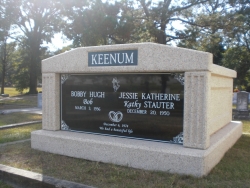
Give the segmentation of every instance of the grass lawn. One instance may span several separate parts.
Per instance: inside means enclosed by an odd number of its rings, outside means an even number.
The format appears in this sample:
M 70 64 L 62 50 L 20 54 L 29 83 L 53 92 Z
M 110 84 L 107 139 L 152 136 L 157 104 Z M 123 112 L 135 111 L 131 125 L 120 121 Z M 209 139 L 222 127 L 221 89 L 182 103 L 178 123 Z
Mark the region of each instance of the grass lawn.
M 0 144 L 8 142 L 11 142 L 20 140 L 29 139 L 32 131 L 42 129 L 42 124 L 41 123 L 35 124 L 19 127 L 7 129 L 4 129 L 0 131 Z M 0 155 L 0 164 L 1 162 L 1 153 Z
M 4 89 L 4 93 L 7 94 L 9 94 L 11 96 L 15 96 L 28 93 L 29 90 L 27 89 L 23 90 L 23 92 L 21 93 L 17 91 L 14 87 L 5 87 Z M 42 90 L 41 86 L 40 88 L 37 88 L 38 92 L 42 91 Z
M 243 125 L 243 135 L 245 133 L 250 134 L 250 121 L 244 121 L 246 120 L 242 121 Z M 250 150 L 250 145 L 249 148 Z
M 196 178 L 191 176 L 172 174 L 165 172 L 149 171 L 136 169 L 98 162 L 94 162 L 82 159 L 78 159 L 49 153 L 31 149 L 30 141 L 11 145 L 0 146 L 0 163 L 6 165 L 39 173 L 61 179 L 63 179 L 97 187 L 108 188 L 162 188 L 166 187 L 187 188 L 223 188 L 241 188 L 250 187 L 250 121 L 243 121 L 243 135 L 237 142 L 225 155 L 218 165 L 210 172 L 208 176 L 201 178 Z M 40 123 L 23 127 L 1 130 L 0 133 L 0 143 L 4 143 L 9 142 L 26 139 L 30 138 L 31 131 L 41 129 L 42 125 Z M 31 114 L 13 113 L 14 114 L 0 115 L 0 125 L 17 122 L 37 120 L 41 119 L 40 115 Z M 10 188 L 1 182 L 0 182 L 0 188 Z M 29 97 L 23 100 L 33 100 Z M 14 102 L 14 105 L 19 103 Z
M 2 98 L 1 102 L 3 107 L 4 107 L 4 105 L 21 106 L 36 106 L 37 104 L 37 96 L 28 96 L 22 95 L 24 96 L 19 96 L 10 98 L 6 99 L 8 98 Z
M 7 97 L 1 97 L 0 95 L 0 110 L 11 109 L 22 108 L 37 107 L 37 95 L 16 95 L 18 94 L 16 91 L 12 93 L 15 96 Z M 14 90 L 14 88 L 10 88 L 13 90 Z
M 189 188 L 211 187 L 223 188 L 221 187 L 234 188 L 249 187 L 250 183 L 250 152 L 249 148 L 250 142 L 250 135 L 243 135 L 239 140 L 225 155 L 219 164 L 212 170 L 208 176 L 201 178 L 196 178 L 191 176 L 172 174 L 165 172 L 148 171 L 136 169 L 110 164 L 106 164 L 99 162 L 92 162 L 87 160 L 79 159 L 58 155 L 52 154 L 31 149 L 30 142 L 21 143 L 13 145 L 9 145 L 4 147 L 0 147 L 0 163 L 7 165 L 40 173 L 58 178 L 103 188 L 121 188 L 125 187 L 138 188 L 158 188 L 166 187 Z
M 42 120 L 42 115 L 37 114 L 21 113 L 12 113 L 10 114 L 0 115 L 0 126 L 12 124 L 25 122 L 34 121 Z
M 12 188 L 12 187 L 8 185 L 3 183 L 3 181 L 2 183 L 0 179 L 0 188 Z
M 0 163 L 10 166 L 40 173 L 58 178 L 103 188 L 121 188 L 125 187 L 138 188 L 156 188 L 170 187 L 183 188 L 183 187 L 190 188 L 206 188 L 219 188 L 223 187 L 232 188 L 250 187 L 250 121 L 243 121 L 244 124 L 243 129 L 244 134 L 242 136 L 237 142 L 225 155 L 219 164 L 210 172 L 208 176 L 201 178 L 196 178 L 191 176 L 172 174 L 166 172 L 148 171 L 136 169 L 98 162 L 94 162 L 86 160 L 73 158 L 44 152 L 31 149 L 30 142 L 21 143 L 13 145 L 8 145 L 0 148 Z M 0 138 L 4 135 L 15 135 L 15 131 L 11 133 L 3 133 Z M 34 125 L 33 129 L 41 129 L 41 124 L 39 125 Z M 29 134 L 25 137 L 28 138 Z

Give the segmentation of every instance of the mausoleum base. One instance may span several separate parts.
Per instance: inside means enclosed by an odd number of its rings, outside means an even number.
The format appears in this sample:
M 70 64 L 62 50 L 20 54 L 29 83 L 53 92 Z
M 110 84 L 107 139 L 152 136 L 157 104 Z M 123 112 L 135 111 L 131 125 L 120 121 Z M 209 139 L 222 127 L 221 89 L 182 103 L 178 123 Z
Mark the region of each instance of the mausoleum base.
M 64 131 L 53 131 L 41 130 L 32 132 L 31 137 L 31 148 L 72 157 L 81 158 L 93 161 L 97 161 L 116 164 L 141 169 L 152 170 L 191 175 L 199 177 L 207 175 L 210 171 L 221 159 L 229 148 L 231 148 L 240 137 L 242 133 L 242 123 L 237 121 L 233 121 L 224 127 L 211 136 L 210 141 L 210 147 L 205 150 L 186 148 L 181 145 L 166 143 L 152 142 L 148 141 L 106 136 Z

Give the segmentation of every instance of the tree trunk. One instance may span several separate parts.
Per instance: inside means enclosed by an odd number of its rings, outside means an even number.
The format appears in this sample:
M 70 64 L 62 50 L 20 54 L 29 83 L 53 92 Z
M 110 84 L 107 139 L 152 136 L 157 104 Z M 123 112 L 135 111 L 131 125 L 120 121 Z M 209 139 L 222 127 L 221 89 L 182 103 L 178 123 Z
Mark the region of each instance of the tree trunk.
M 30 68 L 30 79 L 29 83 L 30 81 L 29 86 L 29 94 L 37 94 L 37 77 L 34 65 L 33 64 Z M 34 64 L 35 64 L 35 62 L 31 63 Z
M 1 94 L 4 94 L 5 81 L 6 67 L 6 58 L 7 52 L 6 54 L 6 49 L 7 45 L 5 40 L 3 48 L 2 66 L 2 79 L 1 90 Z
M 30 72 L 29 81 L 29 94 L 37 94 L 37 64 L 40 62 L 37 62 L 37 58 L 35 56 L 35 54 L 31 56 L 30 68 L 29 72 L 30 70 L 29 74 Z
M 30 58 L 29 76 L 29 94 L 37 94 L 37 79 L 38 65 L 40 62 L 40 44 L 38 40 L 35 40 L 31 45 L 31 51 L 30 49 L 31 55 L 30 53 L 31 59 Z
M 3 63 L 2 68 L 2 79 L 1 90 L 1 94 L 4 94 L 5 80 L 5 70 L 6 68 L 5 63 Z
M 163 28 L 158 32 L 157 39 L 157 43 L 161 44 L 165 44 L 166 46 L 166 39 L 165 32 L 165 28 Z
M 163 44 L 166 45 L 166 34 L 165 36 L 166 28 L 166 23 L 167 15 L 166 17 L 167 11 L 167 10 L 171 1 L 172 0 L 164 0 L 164 2 L 161 14 L 161 28 L 158 33 L 157 38 L 157 43 Z

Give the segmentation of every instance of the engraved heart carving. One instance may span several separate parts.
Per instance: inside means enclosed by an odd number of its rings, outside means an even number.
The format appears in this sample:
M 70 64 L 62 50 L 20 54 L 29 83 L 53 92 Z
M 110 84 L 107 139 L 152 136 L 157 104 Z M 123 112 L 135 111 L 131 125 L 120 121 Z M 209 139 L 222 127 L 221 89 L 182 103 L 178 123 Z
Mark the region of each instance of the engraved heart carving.
M 109 119 L 113 122 L 120 122 L 122 120 L 123 116 L 122 112 L 118 111 L 117 112 L 111 111 L 110 111 L 108 115 L 109 115 Z

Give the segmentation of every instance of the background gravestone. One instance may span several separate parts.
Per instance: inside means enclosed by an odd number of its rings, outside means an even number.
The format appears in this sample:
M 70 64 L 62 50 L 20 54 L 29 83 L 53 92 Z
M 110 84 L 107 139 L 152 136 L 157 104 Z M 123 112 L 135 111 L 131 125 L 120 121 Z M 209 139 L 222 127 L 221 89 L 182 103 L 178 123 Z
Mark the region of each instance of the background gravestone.
M 237 102 L 237 92 L 234 92 L 233 95 L 232 102 L 235 106 Z
M 38 108 L 42 108 L 42 93 L 38 93 L 37 97 L 38 95 L 37 100 L 37 104 Z
M 249 117 L 249 112 L 248 108 L 249 102 L 249 93 L 244 91 L 240 92 L 238 92 L 237 95 L 236 112 L 235 117 L 234 115 L 234 119 L 248 119 Z

